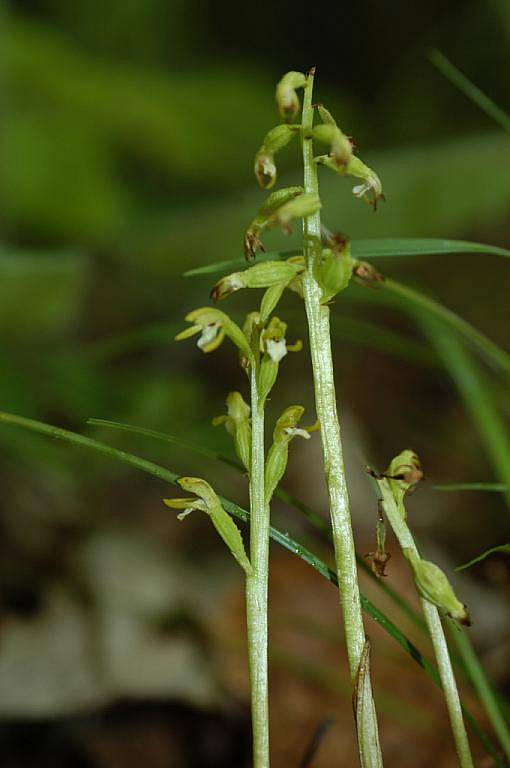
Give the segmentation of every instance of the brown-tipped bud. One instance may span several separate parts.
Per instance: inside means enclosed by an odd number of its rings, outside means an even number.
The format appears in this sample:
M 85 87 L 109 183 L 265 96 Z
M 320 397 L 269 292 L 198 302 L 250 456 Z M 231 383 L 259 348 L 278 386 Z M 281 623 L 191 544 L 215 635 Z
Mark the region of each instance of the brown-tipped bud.
M 384 282 L 384 276 L 375 269 L 372 265 L 367 262 L 355 260 L 353 266 L 353 276 L 357 283 L 366 287 L 378 288 L 378 283 Z
M 352 144 L 348 137 L 333 123 L 326 123 L 316 126 L 313 130 L 313 134 L 314 138 L 325 143 L 330 145 L 330 159 L 337 168 L 342 169 L 346 169 L 352 156 Z
M 417 454 L 412 449 L 406 449 L 392 460 L 384 476 L 397 482 L 400 488 L 405 492 L 410 492 L 423 479 L 424 475 L 420 460 Z
M 298 114 L 300 107 L 300 102 L 295 89 L 304 87 L 306 83 L 306 78 L 305 74 L 299 72 L 291 71 L 284 75 L 277 85 L 276 90 L 276 99 L 278 110 L 282 118 L 286 122 L 292 122 Z

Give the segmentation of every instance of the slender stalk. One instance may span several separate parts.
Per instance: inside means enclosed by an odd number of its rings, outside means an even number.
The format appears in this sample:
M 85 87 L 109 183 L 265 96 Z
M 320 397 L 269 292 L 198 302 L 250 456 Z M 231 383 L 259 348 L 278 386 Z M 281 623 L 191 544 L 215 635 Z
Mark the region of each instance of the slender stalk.
M 496 696 L 481 664 L 466 633 L 458 626 L 450 624 L 450 632 L 468 671 L 470 679 L 486 712 L 508 760 L 510 761 L 510 734 L 508 725 L 502 712 Z
M 438 608 L 421 596 L 421 604 L 433 646 L 448 712 L 457 754 L 461 768 L 474 768 L 468 739 L 465 727 L 460 699 L 445 636 Z M 412 534 L 401 512 L 393 501 L 385 498 L 384 510 L 401 548 L 409 550 L 419 557 L 419 553 Z
M 254 363 L 251 367 L 251 409 L 252 425 L 250 487 L 250 559 L 254 573 L 247 577 L 246 586 L 247 629 L 251 693 L 252 730 L 253 744 L 253 768 L 269 768 L 268 663 L 268 620 L 267 613 L 270 521 L 269 506 L 265 504 L 264 465 L 264 406 L 260 401 L 257 384 L 257 367 Z
M 321 425 L 321 435 L 325 473 L 329 496 L 331 521 L 340 599 L 342 610 L 349 668 L 352 682 L 356 682 L 366 640 L 363 623 L 354 543 L 350 515 L 339 420 L 337 412 L 328 305 L 321 304 L 321 289 L 314 276 L 314 268 L 321 254 L 321 225 L 319 212 L 304 219 L 304 253 L 307 266 L 303 282 L 304 298 L 308 323 L 317 415 Z M 313 121 L 312 95 L 313 91 L 313 72 L 309 72 L 304 95 L 302 122 L 302 140 L 305 192 L 318 194 L 317 168 L 314 162 L 311 132 Z M 374 713 L 371 724 L 371 741 L 380 755 L 377 721 Z

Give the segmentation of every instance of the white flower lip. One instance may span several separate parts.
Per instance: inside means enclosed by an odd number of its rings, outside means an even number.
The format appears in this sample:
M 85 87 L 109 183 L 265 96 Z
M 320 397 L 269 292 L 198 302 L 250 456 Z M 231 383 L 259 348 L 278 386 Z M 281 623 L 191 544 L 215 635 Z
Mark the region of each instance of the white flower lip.
M 298 436 L 308 440 L 311 436 L 308 431 L 302 428 L 294 428 L 290 427 L 285 429 L 286 434 L 293 438 Z
M 274 362 L 279 363 L 288 352 L 286 344 L 286 340 L 284 338 L 279 340 L 269 339 L 266 342 L 266 346 L 268 355 Z
M 212 342 L 216 337 L 221 326 L 221 323 L 211 323 L 203 328 L 202 332 L 197 342 L 197 346 L 201 349 L 205 346 Z

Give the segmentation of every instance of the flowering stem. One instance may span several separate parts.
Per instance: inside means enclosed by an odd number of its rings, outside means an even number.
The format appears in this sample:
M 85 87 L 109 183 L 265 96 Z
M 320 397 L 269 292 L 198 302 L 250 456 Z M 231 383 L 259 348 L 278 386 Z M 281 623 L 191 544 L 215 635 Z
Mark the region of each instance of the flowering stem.
M 424 615 L 433 646 L 448 712 L 459 763 L 462 768 L 473 768 L 473 762 L 463 717 L 460 699 L 450 657 L 447 643 L 438 609 L 429 601 L 421 596 L 421 602 Z M 419 553 L 412 534 L 403 514 L 392 499 L 388 497 L 384 499 L 384 510 L 401 548 L 409 550 L 419 558 Z
M 352 682 L 356 682 L 366 640 L 362 617 L 354 546 L 344 466 L 340 427 L 337 410 L 330 332 L 329 307 L 321 302 L 321 289 L 314 275 L 314 268 L 321 256 L 321 231 L 320 214 L 318 212 L 304 219 L 304 252 L 306 267 L 303 283 L 305 305 L 308 323 L 317 415 L 320 422 L 325 472 L 329 496 L 331 520 L 340 598 L 343 614 L 349 669 Z M 309 72 L 305 89 L 302 118 L 302 138 L 305 192 L 318 195 L 317 169 L 314 160 L 311 132 L 313 124 L 312 94 L 313 90 L 313 72 Z M 382 765 L 378 737 L 377 719 L 374 708 L 370 726 L 370 740 L 373 747 L 371 765 Z M 367 692 L 372 696 L 371 687 Z
M 247 626 L 251 695 L 253 751 L 253 768 L 269 768 L 268 668 L 268 624 L 267 611 L 269 548 L 269 527 L 270 521 L 269 506 L 265 504 L 264 465 L 264 405 L 259 396 L 257 381 L 257 364 L 251 364 L 251 408 L 252 424 L 250 482 L 250 558 L 253 572 L 247 576 L 246 591 Z

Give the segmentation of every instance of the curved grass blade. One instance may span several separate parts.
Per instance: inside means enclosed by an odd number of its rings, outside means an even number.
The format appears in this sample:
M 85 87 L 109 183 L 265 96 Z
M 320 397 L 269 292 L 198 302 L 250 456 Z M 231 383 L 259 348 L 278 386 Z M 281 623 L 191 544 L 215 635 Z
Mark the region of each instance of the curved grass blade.
M 433 238 L 384 238 L 378 239 L 355 240 L 351 242 L 351 251 L 354 258 L 360 259 L 390 257 L 409 257 L 427 255 L 482 253 L 496 255 L 510 258 L 510 250 L 497 246 L 468 241 Z
M 510 487 L 510 436 L 505 424 L 493 402 L 489 389 L 485 384 L 475 360 L 464 348 L 456 336 L 435 319 L 418 313 L 417 318 L 454 382 L 484 446 L 487 457 L 493 467 L 494 473 L 504 486 Z M 502 492 L 510 506 L 510 489 Z
M 492 554 L 500 552 L 505 553 L 510 553 L 510 544 L 505 544 L 499 545 L 491 548 L 482 553 L 463 565 L 459 566 L 454 570 L 460 571 L 468 568 L 482 561 Z
M 433 490 L 443 491 L 447 492 L 464 491 L 498 492 L 503 493 L 510 491 L 510 486 L 502 483 L 493 483 L 475 482 L 473 483 L 462 483 L 452 484 L 436 485 L 432 486 Z
M 21 427 L 60 440 L 83 447 L 92 449 L 108 457 L 117 459 L 151 475 L 162 481 L 175 484 L 179 475 L 154 463 L 79 434 L 52 425 L 0 411 L 0 423 Z M 361 594 L 361 603 L 364 611 L 389 634 L 414 660 L 436 684 L 440 686 L 438 671 L 427 660 L 415 646 L 382 611 Z M 336 575 L 324 562 L 305 547 L 284 533 L 272 527 L 270 531 L 271 539 L 288 551 L 298 556 L 338 588 Z M 466 716 L 477 736 L 499 766 L 503 766 L 496 749 L 490 739 L 469 712 L 463 707 Z M 219 495 L 221 503 L 227 512 L 243 522 L 249 522 L 249 512 Z
M 469 343 L 489 364 L 510 376 L 510 355 L 502 349 L 495 343 L 457 314 L 443 305 L 418 291 L 392 279 L 386 278 L 379 286 L 397 296 L 410 306 L 425 312 L 433 318 L 441 320 L 442 324 L 454 329 L 466 339 Z
M 378 239 L 352 240 L 350 245 L 353 258 L 361 260 L 369 258 L 398 257 L 409 257 L 427 255 L 437 255 L 467 253 L 485 253 L 510 258 L 510 250 L 497 246 L 465 241 L 434 238 L 382 238 Z M 183 273 L 183 277 L 198 277 L 238 270 L 246 267 L 246 261 L 241 257 L 239 258 L 217 262 L 189 270 Z M 258 261 L 286 259 L 301 254 L 300 250 L 288 250 L 263 253 L 257 256 Z
M 455 65 L 450 62 L 448 58 L 437 49 L 434 49 L 429 52 L 428 57 L 432 64 L 456 87 L 487 115 L 502 127 L 506 131 L 510 132 L 510 116 L 505 113 L 502 109 L 459 70 Z

